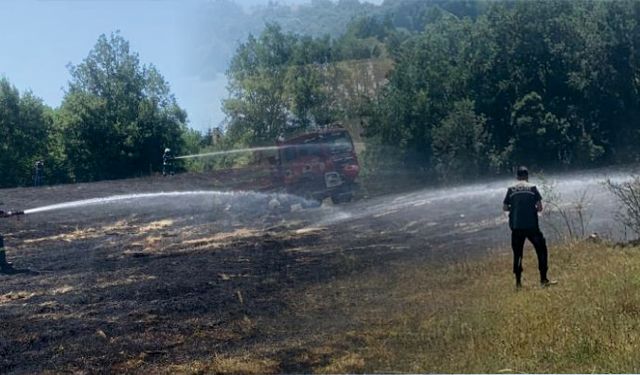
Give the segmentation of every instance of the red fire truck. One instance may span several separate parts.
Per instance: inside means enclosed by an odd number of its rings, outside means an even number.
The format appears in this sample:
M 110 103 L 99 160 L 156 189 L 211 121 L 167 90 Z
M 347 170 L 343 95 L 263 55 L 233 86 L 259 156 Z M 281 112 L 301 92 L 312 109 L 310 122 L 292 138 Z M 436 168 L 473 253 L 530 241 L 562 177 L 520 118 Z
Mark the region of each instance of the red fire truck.
M 357 185 L 356 179 L 361 171 L 349 131 L 338 125 L 319 130 L 309 132 L 286 139 L 280 139 L 277 144 L 278 151 L 276 157 L 271 158 L 273 185 L 282 187 L 287 193 L 304 198 L 306 207 L 319 206 L 325 198 L 331 197 L 334 204 L 352 201 Z

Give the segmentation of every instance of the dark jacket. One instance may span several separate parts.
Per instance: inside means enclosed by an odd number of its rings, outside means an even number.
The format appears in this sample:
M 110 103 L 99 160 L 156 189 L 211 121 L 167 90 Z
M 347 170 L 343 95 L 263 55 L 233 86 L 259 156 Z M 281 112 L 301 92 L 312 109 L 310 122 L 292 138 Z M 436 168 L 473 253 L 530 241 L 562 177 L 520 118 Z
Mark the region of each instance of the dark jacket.
M 509 213 L 509 225 L 512 230 L 516 229 L 520 230 L 539 229 L 537 204 L 541 202 L 542 198 L 536 186 L 524 181 L 520 181 L 513 186 L 508 188 L 503 204 L 508 207 Z

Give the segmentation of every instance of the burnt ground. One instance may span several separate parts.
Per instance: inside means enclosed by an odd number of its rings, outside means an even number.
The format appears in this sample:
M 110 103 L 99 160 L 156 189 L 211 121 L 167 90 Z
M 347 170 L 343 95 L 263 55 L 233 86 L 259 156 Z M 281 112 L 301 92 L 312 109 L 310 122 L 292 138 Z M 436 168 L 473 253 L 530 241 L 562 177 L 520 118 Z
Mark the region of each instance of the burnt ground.
M 378 197 L 335 207 L 326 202 L 321 208 L 291 211 L 274 208 L 274 199 L 284 203 L 283 197 L 252 193 L 214 193 L 125 200 L 38 213 L 0 222 L 0 232 L 5 235 L 8 256 L 24 274 L 0 275 L 0 373 L 129 372 L 136 373 L 190 371 L 190 364 L 266 348 L 269 371 L 287 373 L 312 372 L 354 343 L 337 343 L 321 356 L 312 358 L 304 352 L 317 344 L 318 337 L 330 337 L 332 333 L 357 330 L 359 322 L 342 318 L 335 307 L 327 306 L 310 316 L 293 307 L 308 290 L 337 279 L 364 272 L 384 274 L 401 264 L 440 264 L 480 256 L 492 247 L 503 247 L 508 241 L 504 215 L 500 211 L 503 183 L 440 191 L 426 191 Z M 70 201 L 129 193 L 207 190 L 215 188 L 208 178 L 187 175 L 170 178 L 152 178 L 50 187 L 0 190 L 3 208 L 24 209 Z M 331 323 L 316 325 L 318 318 Z

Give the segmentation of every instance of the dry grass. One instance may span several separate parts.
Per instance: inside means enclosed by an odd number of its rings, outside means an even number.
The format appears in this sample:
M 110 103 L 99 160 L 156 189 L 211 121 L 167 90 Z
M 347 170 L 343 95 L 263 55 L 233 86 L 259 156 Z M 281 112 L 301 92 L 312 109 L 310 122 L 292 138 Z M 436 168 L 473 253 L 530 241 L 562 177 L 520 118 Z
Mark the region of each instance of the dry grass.
M 193 362 L 183 365 L 168 366 L 167 373 L 176 374 L 218 374 L 243 375 L 264 374 L 277 372 L 277 362 L 267 359 L 258 359 L 246 357 L 235 357 L 216 356 L 210 361 L 199 361 Z
M 553 248 L 550 253 L 550 276 L 560 284 L 549 288 L 539 287 L 535 255 L 531 248 L 526 248 L 524 289 L 516 291 L 511 270 L 511 253 L 506 249 L 486 257 L 445 264 L 432 264 L 416 259 L 399 258 L 384 266 L 378 258 L 374 262 L 356 254 L 373 245 L 352 245 L 346 249 L 331 249 L 337 253 L 330 264 L 340 270 L 334 278 L 308 278 L 310 282 L 281 289 L 283 303 L 273 315 L 251 309 L 253 300 L 266 297 L 234 284 L 248 275 L 246 271 L 221 269 L 208 275 L 207 285 L 220 285 L 220 289 L 236 298 L 228 304 L 238 309 L 232 317 L 198 315 L 182 324 L 195 329 L 170 336 L 172 344 L 157 351 L 133 351 L 111 367 L 113 371 L 127 373 L 203 373 L 232 374 L 293 373 L 486 373 L 518 372 L 533 373 L 640 372 L 640 248 L 618 248 L 592 243 L 573 243 Z M 140 229 L 123 222 L 91 231 L 68 233 L 60 240 L 86 238 L 117 230 L 135 236 L 136 241 L 129 245 L 131 251 L 192 251 L 227 246 L 232 248 L 262 241 L 291 241 L 285 253 L 321 251 L 305 242 L 295 243 L 294 239 L 326 232 L 323 228 L 313 228 L 260 237 L 259 232 L 243 229 L 197 238 L 197 232 L 182 231 L 175 238 L 161 233 L 173 224 L 169 221 L 158 221 Z M 0 305 L 30 300 L 41 294 L 72 297 L 80 292 L 75 284 L 60 279 L 56 287 L 36 294 L 18 289 L 0 296 Z M 100 290 L 158 280 L 156 275 L 134 275 L 113 280 L 107 276 L 93 277 L 91 285 Z M 77 317 L 86 312 L 59 312 L 59 302 L 44 302 L 42 318 Z M 274 289 L 278 281 L 267 273 L 256 276 L 257 288 Z M 110 330 L 92 330 L 92 340 L 117 341 Z M 155 314 L 143 312 L 136 324 L 147 324 L 158 319 Z M 140 340 L 150 343 L 168 340 L 165 336 L 157 337 L 151 332 Z M 202 343 L 215 344 L 204 349 Z
M 24 244 L 38 244 L 47 241 L 60 241 L 71 242 L 75 241 L 100 238 L 106 235 L 133 234 L 144 234 L 159 231 L 167 228 L 173 226 L 173 221 L 167 219 L 152 222 L 142 226 L 131 225 L 127 221 L 123 220 L 118 221 L 114 224 L 101 227 L 87 227 L 77 228 L 71 232 L 59 234 L 38 238 L 22 240 Z
M 516 293 L 510 273 L 510 253 L 476 262 L 460 263 L 441 269 L 414 267 L 382 282 L 372 280 L 363 284 L 374 293 L 383 290 L 390 302 L 384 309 L 366 306 L 353 312 L 364 320 L 366 329 L 358 333 L 367 344 L 358 353 L 365 359 L 362 371 L 455 372 L 498 372 L 502 370 L 517 372 L 638 372 L 640 367 L 640 249 L 616 250 L 597 245 L 582 243 L 551 250 L 551 275 L 559 280 L 559 285 L 544 289 L 537 285 L 538 277 L 533 252 L 528 251 L 525 289 Z
M 520 291 L 516 291 L 511 270 L 511 254 L 500 252 L 481 260 L 461 262 L 447 266 L 434 266 L 398 264 L 388 272 L 367 272 L 306 289 L 291 305 L 305 330 L 285 327 L 293 340 L 255 347 L 238 355 L 249 367 L 255 358 L 255 366 L 267 372 L 271 367 L 261 366 L 270 353 L 274 363 L 284 363 L 277 353 L 295 350 L 311 353 L 318 348 L 325 348 L 324 360 L 309 361 L 305 372 L 329 373 L 362 372 L 439 372 L 443 373 L 554 372 L 640 372 L 640 248 L 616 249 L 599 244 L 579 243 L 551 249 L 550 274 L 560 284 L 547 288 L 539 287 L 535 256 L 530 248 L 525 255 L 525 287 Z M 218 361 L 214 372 L 233 373 L 238 371 L 234 361 Z M 276 366 L 275 372 L 287 372 Z

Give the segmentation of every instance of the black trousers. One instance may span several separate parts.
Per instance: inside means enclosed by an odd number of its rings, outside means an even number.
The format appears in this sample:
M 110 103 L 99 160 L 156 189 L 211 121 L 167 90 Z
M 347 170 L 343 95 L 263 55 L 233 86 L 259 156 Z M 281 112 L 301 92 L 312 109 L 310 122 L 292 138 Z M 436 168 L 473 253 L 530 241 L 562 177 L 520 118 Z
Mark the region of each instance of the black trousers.
M 167 174 L 172 175 L 174 174 L 173 167 L 173 165 L 169 163 L 164 163 L 162 172 L 163 176 L 166 176 Z
M 537 255 L 538 261 L 538 268 L 540 272 L 541 279 L 546 279 L 546 275 L 548 267 L 548 251 L 545 239 L 541 231 L 537 228 L 533 229 L 512 229 L 512 248 L 514 256 L 513 271 L 518 277 L 522 274 L 523 269 L 522 266 L 523 252 L 525 240 L 528 239 L 533 245 Z
M 6 263 L 6 256 L 4 246 L 4 240 L 2 235 L 0 233 L 0 265 Z

